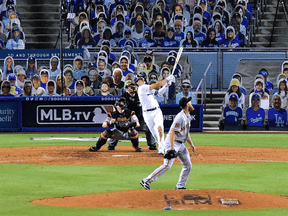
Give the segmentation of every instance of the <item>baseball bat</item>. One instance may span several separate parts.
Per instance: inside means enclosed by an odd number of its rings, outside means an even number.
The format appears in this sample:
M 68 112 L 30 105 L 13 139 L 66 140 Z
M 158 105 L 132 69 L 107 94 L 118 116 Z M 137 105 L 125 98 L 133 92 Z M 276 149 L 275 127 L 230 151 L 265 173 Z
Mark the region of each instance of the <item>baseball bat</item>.
M 177 66 L 177 64 L 178 64 L 182 54 L 183 48 L 184 47 L 180 47 L 177 55 L 173 69 L 171 74 L 173 75 Z

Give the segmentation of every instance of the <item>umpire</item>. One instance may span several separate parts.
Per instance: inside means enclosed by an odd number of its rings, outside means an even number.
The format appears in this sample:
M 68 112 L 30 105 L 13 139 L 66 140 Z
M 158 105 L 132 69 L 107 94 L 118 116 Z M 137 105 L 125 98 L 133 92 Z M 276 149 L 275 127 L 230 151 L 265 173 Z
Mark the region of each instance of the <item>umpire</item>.
M 149 150 L 157 150 L 155 139 L 147 126 L 143 118 L 142 113 L 142 107 L 140 102 L 139 99 L 136 87 L 136 85 L 133 81 L 129 80 L 128 79 L 125 83 L 124 87 L 126 91 L 123 93 L 121 97 L 124 97 L 126 100 L 128 105 L 128 109 L 135 112 L 136 115 L 140 123 L 140 130 L 145 131 L 146 138 L 147 142 L 148 147 L 149 145 Z M 115 150 L 115 148 L 118 142 L 118 140 L 116 140 L 110 139 L 109 143 L 108 150 Z

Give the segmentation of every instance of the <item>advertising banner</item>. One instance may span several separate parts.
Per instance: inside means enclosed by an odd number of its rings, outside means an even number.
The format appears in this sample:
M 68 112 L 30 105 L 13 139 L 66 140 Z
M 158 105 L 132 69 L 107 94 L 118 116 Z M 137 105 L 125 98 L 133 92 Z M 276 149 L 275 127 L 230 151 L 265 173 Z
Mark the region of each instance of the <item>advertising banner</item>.
M 22 99 L 22 123 L 23 131 L 94 131 L 103 130 L 102 125 L 107 117 L 108 112 L 112 112 L 115 101 L 117 97 L 78 97 L 27 97 Z
M 107 117 L 108 112 L 112 112 L 115 101 L 118 97 L 84 97 L 80 98 L 76 97 L 27 97 L 22 99 L 22 123 L 23 131 L 103 131 L 102 124 Z M 161 109 L 163 113 L 165 131 L 168 131 L 177 113 L 181 111 L 178 105 L 162 105 Z M 202 105 L 195 105 L 195 110 L 191 114 L 192 118 L 191 125 L 191 131 L 203 131 L 203 110 Z
M 19 98 L 5 98 L 1 97 L 0 100 L 0 131 L 20 131 L 21 127 L 21 116 L 20 112 L 21 106 Z
M 35 57 L 37 60 L 44 59 L 49 59 L 53 56 L 57 56 L 60 57 L 60 50 L 58 49 L 27 49 L 25 50 L 1 50 L 0 55 L 0 59 L 4 59 L 8 56 L 14 57 L 13 58 L 14 60 L 21 59 L 26 59 L 31 56 Z M 79 55 L 83 57 L 83 49 L 64 49 L 63 51 L 63 55 L 64 59 L 73 59 L 77 56 L 79 56 Z

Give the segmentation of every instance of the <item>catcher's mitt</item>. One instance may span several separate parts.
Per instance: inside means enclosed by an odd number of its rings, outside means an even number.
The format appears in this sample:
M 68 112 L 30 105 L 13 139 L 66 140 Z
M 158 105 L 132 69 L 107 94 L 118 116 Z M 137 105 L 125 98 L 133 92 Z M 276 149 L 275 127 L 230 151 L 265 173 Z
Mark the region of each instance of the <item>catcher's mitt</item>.
M 169 160 L 173 158 L 176 158 L 177 156 L 177 154 L 175 150 L 170 150 L 164 155 L 164 159 L 165 158 Z
M 123 130 L 127 130 L 132 127 L 136 126 L 136 122 L 133 122 L 121 120 L 121 121 L 116 122 L 116 127 Z

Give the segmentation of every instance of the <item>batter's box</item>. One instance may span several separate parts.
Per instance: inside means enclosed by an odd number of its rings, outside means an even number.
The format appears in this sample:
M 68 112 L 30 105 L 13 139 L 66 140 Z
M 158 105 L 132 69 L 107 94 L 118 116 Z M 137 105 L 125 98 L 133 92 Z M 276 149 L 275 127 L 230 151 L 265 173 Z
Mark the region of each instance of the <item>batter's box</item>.
M 220 199 L 220 203 L 224 205 L 238 205 L 241 203 L 236 199 Z

